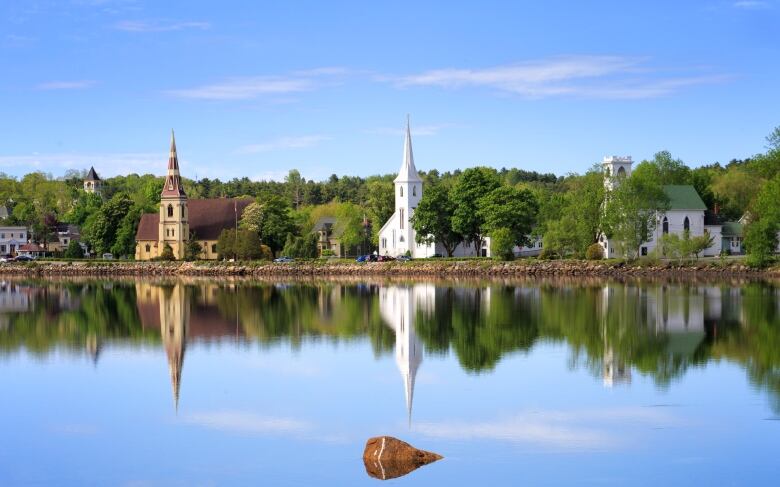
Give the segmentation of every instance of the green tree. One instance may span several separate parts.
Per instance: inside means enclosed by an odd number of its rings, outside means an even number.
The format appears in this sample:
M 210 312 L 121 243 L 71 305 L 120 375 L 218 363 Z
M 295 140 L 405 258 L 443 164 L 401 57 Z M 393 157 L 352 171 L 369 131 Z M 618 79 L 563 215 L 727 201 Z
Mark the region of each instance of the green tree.
M 509 231 L 513 243 L 518 246 L 530 243 L 529 236 L 535 223 L 539 207 L 534 195 L 527 189 L 518 189 L 508 186 L 501 186 L 479 199 L 478 217 L 484 222 L 482 226 L 483 230 L 492 236 L 495 230 L 504 229 Z
M 75 240 L 71 240 L 63 255 L 67 258 L 76 259 L 80 259 L 84 257 L 84 253 L 83 249 L 79 243 L 79 242 Z
M 163 250 L 158 259 L 164 261 L 175 261 L 176 259 L 171 246 L 167 243 L 165 243 L 163 249 Z
M 627 257 L 635 257 L 639 252 L 639 245 L 649 240 L 657 224 L 657 214 L 668 209 L 669 201 L 659 184 L 651 178 L 638 177 L 632 176 L 621 181 L 606 197 L 606 210 L 603 222 L 603 229 L 607 237 L 616 241 Z
M 196 235 L 193 233 L 191 233 L 188 240 L 185 245 L 184 252 L 184 261 L 194 261 L 200 259 L 203 253 L 203 248 L 200 243 L 198 243 Z
M 117 193 L 101 207 L 97 213 L 87 218 L 82 232 L 82 236 L 98 254 L 111 252 L 117 240 L 117 231 L 123 226 L 122 236 L 124 244 L 117 255 L 126 255 L 132 253 L 131 251 L 121 252 L 127 247 L 134 236 L 133 226 L 137 224 L 138 214 L 125 220 L 134 205 L 126 193 Z
M 367 198 L 366 203 L 367 215 L 372 223 L 372 240 L 375 245 L 378 243 L 378 232 L 381 227 L 392 215 L 395 210 L 395 201 L 394 186 L 392 182 L 379 179 L 372 179 L 367 182 L 366 187 Z
M 514 256 L 513 250 L 516 243 L 513 231 L 507 228 L 496 228 L 491 231 L 490 238 L 490 244 L 491 254 L 495 259 L 506 260 L 513 260 Z
M 451 199 L 454 206 L 452 221 L 453 230 L 463 236 L 465 240 L 473 244 L 475 249 L 481 248 L 482 238 L 486 233 L 484 217 L 479 211 L 479 204 L 483 197 L 499 187 L 501 183 L 496 171 L 492 168 L 482 167 L 468 168 L 461 174 L 451 191 Z
M 417 243 L 423 243 L 427 244 L 440 243 L 445 249 L 450 258 L 456 247 L 463 239 L 463 235 L 455 231 L 453 227 L 453 221 L 454 205 L 450 198 L 450 192 L 443 184 L 432 184 L 426 188 L 416 210 L 414 212 L 411 219 L 411 224 L 415 231 Z
M 632 177 L 637 176 L 641 178 L 647 178 L 655 181 L 660 185 L 676 185 L 689 184 L 690 170 L 680 159 L 674 159 L 669 151 L 664 150 L 656 153 L 651 161 L 643 161 L 637 165 L 632 174 Z

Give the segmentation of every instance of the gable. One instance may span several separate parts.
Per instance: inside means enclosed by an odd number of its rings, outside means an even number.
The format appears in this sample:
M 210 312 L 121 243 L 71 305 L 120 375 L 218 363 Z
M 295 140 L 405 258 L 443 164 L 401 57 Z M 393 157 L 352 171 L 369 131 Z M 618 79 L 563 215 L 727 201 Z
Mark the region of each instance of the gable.
M 669 210 L 699 210 L 703 211 L 708 209 L 693 186 L 689 185 L 667 185 L 662 188 L 664 192 L 669 199 L 670 206 Z

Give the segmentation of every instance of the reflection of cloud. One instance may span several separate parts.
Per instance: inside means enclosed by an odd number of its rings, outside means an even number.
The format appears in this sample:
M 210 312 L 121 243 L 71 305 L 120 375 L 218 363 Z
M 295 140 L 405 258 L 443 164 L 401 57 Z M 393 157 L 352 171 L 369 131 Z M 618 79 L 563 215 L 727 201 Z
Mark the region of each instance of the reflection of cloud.
M 183 422 L 207 428 L 232 432 L 252 434 L 299 434 L 312 430 L 310 423 L 291 418 L 263 416 L 252 413 L 236 411 L 217 411 L 213 412 L 192 413 L 183 418 Z
M 625 408 L 604 410 L 576 411 L 523 412 L 515 416 L 494 421 L 478 422 L 457 421 L 453 422 L 423 422 L 416 425 L 414 429 L 429 437 L 463 440 L 495 440 L 519 443 L 526 443 L 563 449 L 600 449 L 616 447 L 623 442 L 615 432 L 619 427 L 646 424 L 656 427 L 676 423 L 674 418 L 656 409 L 640 408 Z
M 51 429 L 54 433 L 71 436 L 91 436 L 98 433 L 98 429 L 96 426 L 87 424 L 59 424 L 51 427 Z

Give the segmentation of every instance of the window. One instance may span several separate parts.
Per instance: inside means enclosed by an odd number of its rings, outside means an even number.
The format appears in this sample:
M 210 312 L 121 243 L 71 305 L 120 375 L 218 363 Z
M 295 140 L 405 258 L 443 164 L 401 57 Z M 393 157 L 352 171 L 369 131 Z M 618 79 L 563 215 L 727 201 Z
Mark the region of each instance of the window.
M 402 234 L 399 239 L 399 242 L 405 242 L 405 240 Z
M 400 228 L 403 229 L 404 229 L 405 218 L 405 213 L 403 208 L 402 207 L 399 211 L 400 215 Z
M 173 229 L 171 229 L 171 237 L 174 237 L 175 235 L 175 230 Z
M 641 255 L 643 256 L 647 256 L 648 254 L 648 248 L 646 247 L 641 247 Z
M 399 187 L 400 191 L 400 196 L 402 197 L 404 196 L 403 191 L 403 186 L 401 186 Z
M 170 204 L 169 204 L 167 209 L 167 213 L 168 217 L 173 217 L 173 206 Z
M 0 252 L 5 253 L 6 251 L 6 245 L 0 245 Z
M 690 229 L 690 222 L 688 217 L 686 216 L 683 223 L 684 230 L 689 231 Z
M 669 232 L 669 227 L 668 218 L 666 217 L 664 217 L 662 225 L 662 233 L 664 234 L 668 234 Z
M 622 166 L 618 169 L 617 173 L 618 177 L 625 177 L 626 175 L 626 171 L 624 167 Z
M 417 196 L 416 185 L 414 185 L 413 188 L 412 194 L 413 196 Z
M 387 248 L 387 240 L 386 238 L 382 238 L 381 241 L 381 247 L 383 248 Z
M 3 232 L 1 235 L 0 233 L 0 238 L 5 239 L 5 235 Z
M 217 253 L 217 246 L 216 244 L 212 244 L 211 249 L 212 253 Z
M 182 206 L 180 207 L 181 211 L 181 216 L 183 219 L 185 215 L 185 211 L 184 206 Z
M 151 248 L 150 244 L 146 244 L 145 246 L 145 250 L 148 254 L 150 252 Z

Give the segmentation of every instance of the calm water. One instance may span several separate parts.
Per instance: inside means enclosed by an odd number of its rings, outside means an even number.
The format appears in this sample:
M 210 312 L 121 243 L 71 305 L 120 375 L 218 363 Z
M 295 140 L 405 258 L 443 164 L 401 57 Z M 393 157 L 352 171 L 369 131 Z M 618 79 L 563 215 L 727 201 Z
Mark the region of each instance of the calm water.
M 536 282 L 376 282 L 127 281 L 5 281 L 0 287 L 0 485 L 377 485 L 366 473 L 361 457 L 366 438 L 389 433 L 446 458 L 387 483 L 405 485 L 776 485 L 780 464 L 780 288 L 767 283 L 605 283 L 596 281 Z

